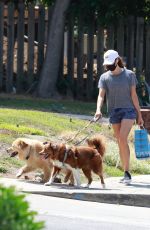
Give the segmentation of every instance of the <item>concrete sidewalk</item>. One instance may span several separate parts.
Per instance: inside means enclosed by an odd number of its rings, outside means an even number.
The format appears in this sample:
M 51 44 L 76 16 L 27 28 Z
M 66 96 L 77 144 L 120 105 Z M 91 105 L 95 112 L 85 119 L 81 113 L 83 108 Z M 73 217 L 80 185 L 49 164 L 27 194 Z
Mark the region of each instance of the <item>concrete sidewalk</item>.
M 132 183 L 130 185 L 126 185 L 119 183 L 120 178 L 116 177 L 110 178 L 105 178 L 106 188 L 102 189 L 100 182 L 93 182 L 90 188 L 86 188 L 82 187 L 80 189 L 63 184 L 54 184 L 50 186 L 45 186 L 42 184 L 33 181 L 29 181 L 20 179 L 0 178 L 0 184 L 5 184 L 3 185 L 8 186 L 12 185 L 17 187 L 16 188 L 23 192 L 35 194 L 65 198 L 81 200 L 94 202 L 98 202 L 115 204 L 126 205 L 146 207 L 150 207 L 150 175 L 146 175 L 142 176 L 137 176 L 133 177 Z

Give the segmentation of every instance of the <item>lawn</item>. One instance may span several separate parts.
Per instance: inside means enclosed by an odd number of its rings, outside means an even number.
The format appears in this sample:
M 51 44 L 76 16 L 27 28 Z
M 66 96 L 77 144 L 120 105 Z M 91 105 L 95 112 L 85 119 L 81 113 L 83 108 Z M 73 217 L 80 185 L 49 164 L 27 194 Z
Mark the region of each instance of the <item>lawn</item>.
M 0 95 L 1 102 L 0 105 L 2 107 L 8 108 L 23 109 L 33 110 L 44 111 L 62 113 L 68 113 L 79 114 L 94 115 L 96 108 L 96 102 L 91 103 L 78 101 L 69 100 L 71 101 L 65 100 L 56 100 L 44 99 L 40 99 L 36 97 L 30 97 L 10 95 Z M 104 113 L 106 113 L 106 109 L 104 106 Z
M 16 171 L 23 163 L 15 159 L 11 159 L 6 153 L 5 149 L 10 145 L 12 141 L 18 137 L 27 137 L 35 139 L 39 139 L 43 141 L 47 140 L 58 141 L 64 141 L 66 142 L 69 138 L 73 138 L 73 139 L 72 144 L 79 142 L 87 136 L 90 136 L 94 134 L 101 133 L 106 137 L 107 149 L 104 162 L 105 162 L 104 168 L 105 176 L 121 176 L 122 173 L 120 165 L 116 168 L 116 163 L 118 160 L 118 150 L 116 142 L 113 136 L 112 129 L 109 129 L 108 125 L 99 123 L 93 123 L 85 129 L 75 138 L 76 133 L 85 127 L 90 121 L 82 120 L 62 115 L 61 113 L 73 113 L 80 114 L 93 115 L 95 110 L 96 103 L 91 103 L 68 101 L 53 101 L 49 100 L 28 98 L 19 96 L 20 97 L 14 97 L 7 96 L 1 95 L 0 112 L 0 141 L 1 145 L 0 150 L 0 174 L 4 176 L 4 175 L 9 174 L 15 174 Z M 132 151 L 132 160 L 131 169 L 133 173 L 138 174 L 149 174 L 150 172 L 149 162 L 145 161 L 140 162 L 136 160 L 134 156 L 133 141 L 133 131 L 130 137 L 130 144 Z

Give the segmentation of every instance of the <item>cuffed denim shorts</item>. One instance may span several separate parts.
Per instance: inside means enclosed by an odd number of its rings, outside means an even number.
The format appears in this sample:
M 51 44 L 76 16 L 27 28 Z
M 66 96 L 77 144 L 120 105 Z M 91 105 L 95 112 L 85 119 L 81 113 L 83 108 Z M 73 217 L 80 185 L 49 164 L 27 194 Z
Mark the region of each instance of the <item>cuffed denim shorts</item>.
M 120 122 L 124 119 L 132 119 L 132 120 L 136 119 L 137 116 L 136 111 L 134 108 L 116 108 L 115 110 L 114 108 L 110 114 L 110 116 L 109 120 L 111 124 L 122 123 Z

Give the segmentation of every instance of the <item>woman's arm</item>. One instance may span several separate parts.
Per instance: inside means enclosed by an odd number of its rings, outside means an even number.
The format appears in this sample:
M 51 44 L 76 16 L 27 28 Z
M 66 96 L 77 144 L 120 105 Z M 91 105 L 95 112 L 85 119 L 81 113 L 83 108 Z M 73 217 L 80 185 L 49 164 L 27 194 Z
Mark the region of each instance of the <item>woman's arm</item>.
M 138 97 L 136 92 L 136 88 L 137 87 L 133 86 L 131 88 L 131 97 L 135 108 L 137 112 L 138 117 L 137 120 L 138 125 L 142 126 L 144 122 L 143 121 L 140 109 Z
M 100 88 L 99 91 L 99 93 L 97 101 L 97 107 L 95 115 L 95 118 L 100 119 L 98 118 L 102 117 L 101 109 L 103 104 L 105 93 L 105 89 L 104 88 Z

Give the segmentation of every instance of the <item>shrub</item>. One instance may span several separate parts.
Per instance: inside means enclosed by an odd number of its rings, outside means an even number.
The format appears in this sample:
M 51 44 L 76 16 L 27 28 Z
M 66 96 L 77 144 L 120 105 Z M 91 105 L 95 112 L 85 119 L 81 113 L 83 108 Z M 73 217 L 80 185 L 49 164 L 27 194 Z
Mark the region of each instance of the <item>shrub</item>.
M 44 228 L 44 223 L 35 221 L 35 218 L 37 213 L 29 209 L 29 205 L 27 201 L 25 199 L 25 195 L 16 192 L 15 188 L 13 187 L 6 188 L 2 185 L 0 185 L 0 229 L 3 230 L 40 230 Z

